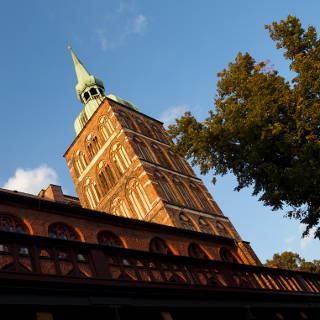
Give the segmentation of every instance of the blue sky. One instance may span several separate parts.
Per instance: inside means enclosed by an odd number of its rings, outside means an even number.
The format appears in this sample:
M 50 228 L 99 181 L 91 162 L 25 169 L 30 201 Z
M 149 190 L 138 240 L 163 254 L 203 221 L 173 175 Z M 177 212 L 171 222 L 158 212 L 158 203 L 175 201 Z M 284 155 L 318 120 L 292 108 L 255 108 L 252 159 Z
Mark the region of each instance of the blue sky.
M 264 25 L 285 18 L 290 14 L 298 16 L 305 27 L 312 24 L 319 30 L 320 3 L 316 0 L 300 1 L 257 1 L 171 0 L 153 1 L 123 0 L 61 1 L 38 0 L 24 1 L 13 0 L 1 3 L 0 22 L 1 52 L 0 66 L 1 110 L 0 125 L 2 140 L 0 163 L 0 185 L 36 193 L 41 188 L 51 183 L 61 184 L 65 192 L 74 194 L 73 184 L 64 159 L 63 154 L 74 138 L 73 122 L 82 107 L 75 94 L 76 79 L 67 46 L 70 44 L 91 73 L 103 80 L 107 91 L 134 103 L 145 113 L 168 122 L 190 109 L 199 119 L 205 119 L 208 110 L 212 109 L 217 78 L 216 74 L 230 63 L 239 51 L 248 52 L 258 61 L 267 60 L 286 77 L 293 76 L 287 71 L 288 64 L 267 34 Z M 244 240 L 250 241 L 258 256 L 264 261 L 274 253 L 290 249 L 309 259 L 319 259 L 319 242 L 310 238 L 301 240 L 302 229 L 298 222 L 283 217 L 284 212 L 273 212 L 251 196 L 250 190 L 234 192 L 235 181 L 232 176 L 218 177 L 218 183 L 213 187 L 210 175 L 202 178 L 227 217 L 228 215 Z

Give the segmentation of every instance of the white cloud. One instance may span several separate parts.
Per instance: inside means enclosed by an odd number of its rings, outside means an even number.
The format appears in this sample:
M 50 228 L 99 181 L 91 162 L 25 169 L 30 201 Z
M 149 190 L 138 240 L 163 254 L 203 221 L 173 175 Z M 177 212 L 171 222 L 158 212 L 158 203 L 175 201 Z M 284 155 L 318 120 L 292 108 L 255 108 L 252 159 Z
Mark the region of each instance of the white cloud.
M 109 49 L 113 49 L 120 46 L 132 35 L 142 35 L 146 32 L 148 24 L 148 20 L 143 14 L 135 15 L 130 18 L 124 16 L 123 10 L 121 10 L 113 17 L 112 21 L 107 21 L 106 25 L 100 27 L 94 30 L 95 35 L 96 39 L 99 43 L 102 50 L 105 51 Z M 127 23 L 118 23 L 119 20 L 127 21 Z
M 26 169 L 18 168 L 15 173 L 13 177 L 9 178 L 7 182 L 4 184 L 3 188 L 7 189 L 20 191 L 28 193 L 37 194 L 42 189 L 46 188 L 50 184 L 57 184 L 58 178 L 56 171 L 45 164 L 33 169 Z
M 179 106 L 175 106 L 170 108 L 166 110 L 158 117 L 160 121 L 162 121 L 163 122 L 165 126 L 167 126 L 174 123 L 176 119 L 182 116 L 185 112 L 190 110 L 190 107 L 186 105 L 181 105 Z
M 310 242 L 314 239 L 314 235 L 317 228 L 316 226 L 312 228 L 311 228 L 308 235 L 302 238 L 301 237 L 300 244 L 301 249 L 304 249 L 306 246 L 310 244 Z M 299 225 L 299 229 L 301 233 L 304 231 L 305 227 L 304 225 Z
M 144 15 L 140 14 L 134 19 L 133 24 L 132 32 L 138 34 L 142 34 L 146 31 L 147 25 L 148 24 L 147 19 Z

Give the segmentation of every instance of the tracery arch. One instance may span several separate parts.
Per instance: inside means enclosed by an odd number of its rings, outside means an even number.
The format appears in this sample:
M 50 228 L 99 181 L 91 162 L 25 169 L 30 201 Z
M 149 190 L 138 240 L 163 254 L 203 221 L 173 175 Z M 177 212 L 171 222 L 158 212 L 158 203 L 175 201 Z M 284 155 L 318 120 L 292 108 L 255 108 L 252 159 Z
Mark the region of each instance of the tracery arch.
M 200 187 L 192 183 L 191 182 L 190 187 L 194 194 L 196 199 L 197 199 L 201 206 L 201 207 L 203 210 L 211 212 L 212 210 L 212 209 L 209 202 L 200 188 Z
M 144 142 L 137 137 L 135 137 L 133 138 L 134 144 L 134 146 L 137 153 L 139 157 L 140 157 L 145 160 L 152 162 L 154 162 L 154 160 L 148 148 Z
M 95 206 L 99 203 L 101 196 L 101 194 L 98 188 L 96 183 L 91 178 L 87 178 L 86 182 L 85 183 L 84 189 L 87 200 L 91 207 L 91 208 L 95 208 Z
M 198 244 L 193 242 L 188 247 L 188 252 L 189 256 L 196 258 L 203 259 L 209 259 L 209 257 L 206 253 Z
M 195 203 L 188 190 L 184 184 L 177 178 L 174 178 L 174 184 L 179 194 L 186 205 L 187 206 L 192 208 L 196 208 Z
M 123 111 L 119 111 L 118 113 L 120 117 L 120 121 L 123 126 L 127 128 L 132 130 L 136 130 L 135 126 L 133 122 L 129 116 Z
M 176 196 L 173 191 L 171 186 L 169 184 L 165 176 L 160 173 L 161 172 L 156 171 L 155 170 L 154 175 L 159 186 L 162 194 L 163 198 L 170 201 L 177 202 L 177 200 Z
M 30 232 L 27 226 L 26 225 L 19 217 L 11 215 L 12 214 L 0 214 L 0 231 L 12 232 L 29 234 Z
M 105 161 L 101 161 L 98 166 L 98 172 L 97 176 L 98 176 L 99 183 L 104 194 L 107 194 L 112 187 L 114 186 L 115 182 L 115 178 L 113 173 L 111 169 L 109 163 L 108 165 Z
M 57 222 L 49 225 L 48 230 L 48 235 L 50 238 L 54 238 L 63 240 L 67 240 L 80 241 L 80 237 L 78 233 L 73 228 L 66 224 L 61 222 Z
M 155 125 L 152 125 L 152 130 L 156 139 L 164 143 L 168 143 L 167 142 L 161 129 Z
M 104 230 L 98 233 L 97 238 L 99 244 L 104 245 L 115 247 L 119 247 L 124 248 L 124 245 L 122 240 L 116 235 L 112 232 Z
M 151 143 L 152 149 L 156 156 L 158 160 L 158 163 L 163 166 L 169 168 L 171 168 L 169 161 L 162 150 L 156 143 Z
M 178 154 L 176 154 L 170 149 L 169 148 L 168 152 L 173 163 L 174 163 L 176 170 L 184 174 L 188 175 L 188 172 L 182 162 Z
M 127 190 L 129 197 L 131 203 L 134 209 L 134 210 L 140 219 L 143 219 L 147 213 L 148 213 L 151 208 L 151 205 L 147 195 L 145 191 L 139 181 L 135 179 L 132 179 L 127 185 Z
M 197 230 L 194 224 L 190 218 L 189 216 L 184 213 L 181 212 L 179 215 L 179 222 L 182 227 L 183 228 L 189 230 L 197 231 Z
M 155 238 L 151 239 L 149 246 L 149 250 L 152 252 L 164 254 L 170 255 L 174 255 L 173 251 L 171 250 L 164 240 L 158 237 L 153 237 Z
M 75 154 L 74 157 L 74 161 L 75 169 L 77 177 L 79 177 L 85 169 L 87 167 L 87 163 L 85 155 L 82 151 L 78 150 Z
M 100 148 L 100 144 L 98 140 L 97 136 L 91 133 L 87 136 L 86 141 L 86 148 L 88 152 L 90 160 L 92 159 L 99 150 Z
M 113 126 L 110 120 L 107 116 L 104 116 L 99 119 L 99 130 L 101 134 L 102 138 L 103 136 L 104 141 L 107 141 L 112 134 L 114 130 Z
M 129 166 L 130 166 L 131 162 L 123 146 L 119 143 L 116 143 L 112 148 L 111 154 L 111 158 L 113 161 L 118 171 L 120 170 L 121 176 L 125 171 Z
M 117 197 L 112 201 L 111 208 L 111 212 L 118 216 L 124 216 L 129 217 L 131 216 L 129 210 L 125 201 L 119 197 Z
M 149 128 L 141 118 L 137 117 L 136 118 L 135 117 L 136 121 L 136 122 L 140 130 L 139 131 L 144 135 L 148 137 L 152 137 L 152 136 L 151 132 Z

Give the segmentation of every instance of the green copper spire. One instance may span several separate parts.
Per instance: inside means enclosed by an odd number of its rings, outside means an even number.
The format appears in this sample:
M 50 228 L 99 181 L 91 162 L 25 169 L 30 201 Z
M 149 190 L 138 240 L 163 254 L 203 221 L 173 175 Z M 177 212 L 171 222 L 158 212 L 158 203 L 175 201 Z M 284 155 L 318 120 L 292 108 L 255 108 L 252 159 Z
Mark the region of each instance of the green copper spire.
M 71 53 L 72 58 L 74 65 L 77 78 L 78 82 L 84 82 L 90 75 L 86 68 L 83 65 L 73 51 L 71 46 L 68 46 L 68 49 Z

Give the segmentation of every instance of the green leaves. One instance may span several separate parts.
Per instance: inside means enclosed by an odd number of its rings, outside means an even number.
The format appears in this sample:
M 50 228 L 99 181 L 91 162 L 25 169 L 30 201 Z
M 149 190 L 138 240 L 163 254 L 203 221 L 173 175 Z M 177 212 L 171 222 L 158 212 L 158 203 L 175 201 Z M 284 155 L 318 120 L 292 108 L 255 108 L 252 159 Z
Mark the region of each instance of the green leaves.
M 239 190 L 245 187 L 253 186 L 253 195 L 259 195 L 259 200 L 274 210 L 290 206 L 289 216 L 298 219 L 307 226 L 306 232 L 319 223 L 320 193 L 320 53 L 320 42 L 313 27 L 309 27 L 307 31 L 303 29 L 298 18 L 289 15 L 287 20 L 282 20 L 266 27 L 278 47 L 284 50 L 284 57 L 291 60 L 290 68 L 297 73 L 291 84 L 268 66 L 267 62 L 256 62 L 248 53 L 238 54 L 234 62 L 229 63 L 228 67 L 218 74 L 217 95 L 215 102 L 215 109 L 203 123 L 199 122 L 188 112 L 169 129 L 169 133 L 176 141 L 176 150 L 191 160 L 194 165 L 199 165 L 202 173 L 208 173 L 212 168 L 214 175 L 223 175 L 230 172 L 236 176 L 238 184 L 234 189 Z M 315 235 L 320 236 L 320 228 Z

